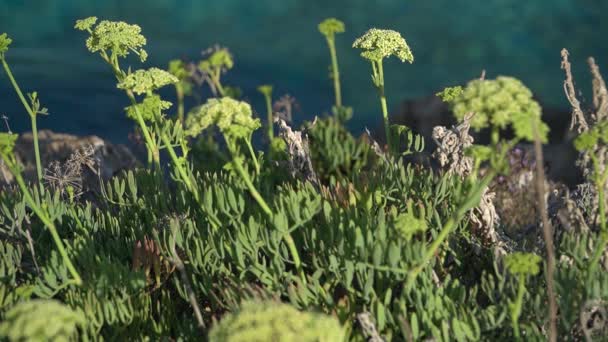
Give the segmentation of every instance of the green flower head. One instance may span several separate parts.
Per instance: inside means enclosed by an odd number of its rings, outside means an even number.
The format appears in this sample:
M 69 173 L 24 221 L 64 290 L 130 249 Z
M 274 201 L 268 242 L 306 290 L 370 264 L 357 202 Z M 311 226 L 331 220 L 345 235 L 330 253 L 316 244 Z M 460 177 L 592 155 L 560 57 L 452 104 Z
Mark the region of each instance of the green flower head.
M 257 89 L 259 92 L 265 96 L 271 96 L 272 94 L 273 89 L 272 85 L 260 85 L 262 86 L 258 86 Z
M 399 214 L 395 220 L 395 227 L 400 237 L 409 242 L 413 236 L 418 233 L 425 232 L 427 229 L 427 223 L 425 219 L 417 218 L 411 210 L 408 210 L 408 212 Z
M 75 25 L 74 28 L 83 31 L 91 31 L 92 27 L 97 23 L 98 18 L 93 16 L 94 17 L 89 17 L 84 19 L 78 20 L 77 20 Z
M 5 51 L 6 52 L 7 52 L 10 45 L 12 43 L 12 39 L 8 37 L 9 36 L 5 33 L 1 34 L 0 35 L 0 58 L 4 58 Z
M 206 73 L 209 73 L 216 69 L 225 70 L 231 69 L 234 65 L 234 63 L 232 55 L 228 49 L 223 47 L 218 47 L 213 49 L 211 53 L 207 59 L 201 61 L 198 66 L 200 70 Z
M 186 129 L 186 133 L 192 136 L 197 136 L 204 130 L 210 126 L 217 125 L 221 132 L 229 139 L 244 138 L 248 137 L 257 129 L 261 126 L 259 119 L 252 118 L 252 111 L 250 105 L 245 102 L 235 100 L 229 97 L 225 97 L 220 99 L 214 98 L 208 100 L 208 102 L 192 111 L 188 116 L 185 123 Z
M 116 87 L 120 89 L 130 90 L 139 95 L 148 93 L 167 85 L 177 83 L 179 80 L 167 71 L 154 67 L 147 70 L 138 70 L 124 78 Z
M 602 121 L 593 126 L 593 128 L 582 133 L 574 140 L 574 145 L 578 152 L 590 151 L 593 150 L 598 144 L 600 142 L 607 144 L 608 142 L 608 121 Z
M 153 121 L 160 118 L 162 115 L 162 111 L 169 109 L 172 105 L 172 103 L 167 101 L 163 101 L 158 94 L 151 94 L 153 95 L 146 96 L 142 102 L 137 104 L 126 107 L 125 110 L 128 117 L 136 121 L 138 112 L 144 120 L 149 121 Z
M 131 51 L 139 56 L 143 63 L 147 58 L 147 53 L 143 48 L 146 44 L 146 39 L 141 33 L 141 28 L 137 25 L 133 25 L 122 22 L 107 21 L 107 20 L 102 21 L 93 28 L 97 19 L 93 17 L 77 21 L 75 27 L 80 30 L 85 30 L 89 32 L 90 36 L 86 41 L 86 45 L 90 52 L 97 52 L 110 50 L 119 57 L 126 57 Z
M 343 22 L 335 18 L 327 18 L 318 25 L 318 29 L 320 33 L 324 35 L 328 39 L 333 40 L 336 33 L 341 33 L 345 32 L 345 26 Z
M 362 57 L 371 61 L 379 61 L 392 55 L 398 58 L 403 62 L 407 61 L 413 64 L 414 58 L 410 48 L 400 33 L 392 30 L 384 30 L 373 28 L 364 33 L 365 34 L 354 41 L 353 48 L 362 49 L 361 55 Z
M 186 69 L 186 65 L 185 64 L 182 60 L 178 59 L 174 59 L 169 62 L 168 71 L 170 73 L 176 77 L 181 80 L 186 79 L 190 77 L 190 72 Z
M 493 80 L 483 80 L 477 79 L 469 82 L 465 88 L 461 90 L 457 88 L 448 88 L 439 94 L 445 101 L 449 103 L 457 119 L 461 122 L 468 113 L 475 113 L 471 120 L 471 126 L 477 131 L 490 127 L 495 127 L 503 129 L 510 125 L 513 129 L 515 134 L 518 138 L 534 141 L 534 124 L 537 127 L 541 141 L 547 142 L 548 126 L 541 121 L 541 107 L 532 97 L 532 93 L 521 81 L 512 77 L 500 76 Z
M 0 132 L 0 153 L 1 153 L 8 156 L 12 154 L 18 135 L 16 134 Z
M 540 271 L 540 264 L 542 260 L 540 256 L 530 253 L 515 252 L 515 253 L 510 254 L 505 257 L 505 263 L 507 268 L 512 274 L 521 275 L 537 275 Z
M 37 299 L 18 303 L 6 312 L 4 320 L 0 325 L 0 337 L 7 338 L 11 341 L 68 341 L 77 338 L 78 327 L 84 327 L 86 323 L 85 315 L 80 311 L 75 311 L 63 304 L 55 300 L 47 300 Z
M 250 301 L 245 303 L 235 312 L 228 314 L 209 331 L 209 342 L 260 342 L 264 341 L 301 342 L 324 342 L 343 341 L 345 337 L 345 331 L 336 318 L 322 314 L 307 312 L 302 312 L 291 306 L 283 303 L 273 302 Z
M 192 95 L 192 89 L 191 72 L 186 68 L 186 64 L 182 60 L 176 59 L 169 62 L 168 72 L 177 78 L 184 94 L 185 95 Z
M 441 92 L 437 93 L 436 96 L 440 97 L 444 102 L 448 102 L 452 101 L 456 99 L 461 95 L 462 95 L 463 90 L 461 86 L 457 86 L 455 87 L 450 87 L 446 88 Z

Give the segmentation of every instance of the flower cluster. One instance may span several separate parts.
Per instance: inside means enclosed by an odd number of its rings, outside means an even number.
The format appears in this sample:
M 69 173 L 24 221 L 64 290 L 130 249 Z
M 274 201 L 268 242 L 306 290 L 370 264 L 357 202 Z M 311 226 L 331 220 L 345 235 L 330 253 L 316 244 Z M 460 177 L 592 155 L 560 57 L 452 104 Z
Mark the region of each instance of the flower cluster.
M 136 120 L 138 112 L 144 120 L 148 121 L 152 121 L 161 117 L 162 115 L 162 111 L 167 109 L 171 107 L 173 103 L 166 101 L 162 100 L 158 95 L 154 94 L 145 97 L 142 102 L 137 104 L 126 107 L 125 110 L 129 118 Z
M 0 58 L 4 58 L 4 54 L 7 50 L 8 52 L 8 48 L 12 42 L 12 39 L 8 37 L 6 33 L 2 33 L 4 34 L 0 34 Z
M 138 70 L 126 76 L 116 87 L 120 89 L 130 90 L 139 95 L 148 93 L 167 85 L 179 82 L 177 78 L 165 70 L 153 67 L 147 70 Z
M 85 326 L 86 322 L 85 317 L 80 311 L 74 311 L 67 306 L 55 300 L 45 300 L 40 299 L 21 302 L 6 312 L 4 320 L 0 325 L 0 337 L 7 338 L 12 341 L 68 341 L 75 337 L 77 333 L 78 326 Z
M 345 26 L 343 22 L 335 18 L 327 18 L 317 26 L 320 33 L 324 35 L 327 39 L 332 40 L 335 38 L 335 33 L 341 33 L 345 32 Z
M 7 155 L 10 155 L 13 151 L 14 146 L 18 136 L 17 134 L 8 133 L 0 132 L 0 153 Z
M 414 58 L 410 48 L 401 34 L 395 31 L 372 28 L 365 33 L 365 34 L 354 41 L 353 48 L 362 49 L 361 55 L 362 57 L 371 61 L 379 61 L 390 56 L 395 56 L 403 62 L 408 61 L 409 63 L 413 63 Z
M 510 254 L 505 257 L 505 264 L 507 268 L 512 274 L 523 275 L 537 275 L 540 271 L 540 264 L 542 260 L 540 256 L 530 253 L 515 252 L 515 253 Z
M 141 33 L 141 28 L 137 25 L 133 25 L 122 22 L 117 22 L 104 20 L 95 26 L 97 19 L 96 17 L 90 17 L 85 19 L 79 20 L 75 23 L 75 28 L 83 31 L 87 31 L 91 34 L 85 43 L 90 52 L 98 52 L 110 50 L 118 57 L 125 57 L 131 52 L 135 52 L 143 63 L 147 58 L 147 53 L 143 48 L 146 44 L 146 39 Z
M 197 136 L 204 130 L 210 126 L 216 125 L 224 135 L 230 138 L 247 138 L 257 129 L 261 126 L 259 119 L 252 118 L 252 110 L 249 104 L 245 102 L 235 100 L 229 97 L 225 97 L 220 99 L 215 98 L 208 100 L 208 102 L 192 111 L 186 120 L 186 133 L 191 136 Z
M 208 57 L 200 62 L 198 66 L 199 70 L 206 73 L 211 73 L 218 69 L 223 71 L 231 69 L 234 65 L 234 61 L 231 53 L 227 48 L 215 46 L 204 53 L 209 53 Z
M 272 85 L 262 85 L 257 87 L 258 92 L 265 96 L 271 96 L 273 88 Z
M 586 131 L 578 136 L 574 141 L 574 145 L 576 149 L 580 152 L 590 151 L 600 142 L 604 143 L 604 144 L 608 143 L 608 121 L 602 121 L 593 126 L 593 128 Z
M 94 16 L 83 19 L 77 20 L 75 25 L 74 28 L 83 31 L 90 31 L 97 22 L 98 18 Z
M 489 127 L 495 127 L 501 129 L 511 126 L 516 136 L 530 141 L 534 140 L 534 124 L 536 124 L 541 141 L 546 142 L 548 130 L 548 126 L 541 121 L 541 107 L 532 97 L 531 91 L 520 81 L 514 77 L 500 76 L 493 80 L 487 80 L 477 79 L 469 82 L 461 92 L 458 88 L 451 88 L 439 94 L 451 105 L 457 119 L 462 120 L 467 113 L 476 113 L 471 120 L 471 127 L 477 131 Z
M 428 229 L 427 223 L 425 219 L 416 217 L 412 211 L 408 210 L 408 212 L 399 214 L 395 219 L 395 227 L 400 237 L 409 242 L 413 236 L 418 233 L 424 232 Z
M 299 311 L 290 305 L 273 302 L 250 301 L 243 304 L 237 311 L 227 315 L 209 331 L 209 342 L 237 342 L 246 341 L 250 342 L 263 341 L 282 341 L 286 342 L 299 341 L 304 342 L 343 341 L 345 337 L 345 331 L 340 325 L 337 319 L 327 315 Z

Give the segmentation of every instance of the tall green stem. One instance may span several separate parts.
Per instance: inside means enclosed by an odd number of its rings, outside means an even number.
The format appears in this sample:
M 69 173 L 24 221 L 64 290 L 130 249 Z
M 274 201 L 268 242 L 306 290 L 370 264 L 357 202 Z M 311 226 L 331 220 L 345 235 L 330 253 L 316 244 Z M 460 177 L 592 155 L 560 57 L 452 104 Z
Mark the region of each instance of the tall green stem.
M 164 133 L 160 133 L 161 139 L 166 147 L 170 157 L 173 163 L 177 169 L 180 176 L 188 189 L 194 196 L 196 201 L 199 202 L 199 197 L 198 190 L 194 186 L 190 178 L 184 169 L 183 165 L 181 164 L 169 139 Z
M 176 90 L 176 94 L 178 105 L 178 121 L 183 127 L 184 121 L 184 91 L 182 86 L 179 82 L 175 84 Z
M 260 171 L 260 166 L 257 159 L 256 155 L 251 144 L 249 140 L 247 140 L 246 143 L 247 146 L 250 154 L 254 163 L 254 166 L 256 171 L 256 175 L 259 175 L 261 170 Z
M 518 340 L 520 339 L 520 333 L 518 321 L 521 313 L 521 309 L 523 304 L 523 298 L 525 290 L 525 275 L 519 275 L 518 284 L 518 290 L 516 300 L 513 304 L 511 308 L 511 319 L 512 327 L 514 331 L 515 338 Z
M 217 89 L 220 96 L 223 97 L 225 96 L 225 91 L 222 85 L 220 80 L 221 74 L 221 70 L 219 69 L 218 68 L 217 72 L 211 73 L 211 77 L 212 81 Z
M 335 45 L 335 41 L 333 39 L 327 38 L 328 47 L 329 47 L 332 64 L 332 76 L 334 85 L 335 97 L 335 103 L 338 108 L 342 106 L 340 76 L 337 57 Z
M 38 182 L 41 193 L 44 193 L 44 189 L 42 183 L 43 178 L 41 162 L 38 137 L 37 130 L 36 118 L 36 114 L 26 100 L 11 71 L 9 66 L 4 58 L 1 59 L 4 69 L 10 81 L 20 100 L 25 108 L 31 119 L 32 132 L 33 136 L 34 150 Z
M 410 290 L 417 276 L 431 259 L 434 257 L 437 251 L 447 238 L 453 229 L 466 213 L 469 210 L 475 206 L 478 202 L 485 189 L 490 183 L 496 174 L 495 171 L 490 171 L 470 192 L 467 196 L 467 200 L 455 211 L 443 226 L 442 229 L 436 238 L 427 249 L 419 265 L 413 268 L 408 275 L 405 288 Z
M 228 142 L 228 148 L 233 158 L 233 164 L 237 173 L 241 176 L 252 196 L 260 206 L 264 212 L 270 219 L 272 222 L 274 215 L 274 213 L 252 183 L 250 178 L 238 160 L 236 160 L 236 151 L 232 148 Z M 294 264 L 303 282 L 306 283 L 306 278 L 302 266 L 298 251 L 294 241 L 289 232 L 285 232 L 283 238 L 292 256 Z
M 274 137 L 274 127 L 273 118 L 271 94 L 264 94 L 265 101 L 267 109 L 267 125 L 269 141 L 271 143 Z
M 160 169 L 160 160 L 158 147 L 153 140 L 151 135 L 139 110 L 135 105 L 136 120 L 142 131 L 148 151 L 148 162 L 151 162 L 150 157 L 158 169 Z M 116 78 L 121 83 L 124 77 L 124 72 L 120 68 L 118 61 L 118 57 L 114 54 L 109 56 L 106 51 L 101 51 L 100 54 L 102 58 L 111 66 Z M 126 90 L 126 93 L 133 105 L 137 104 L 134 94 L 131 90 Z
M 82 285 L 82 280 L 80 276 L 70 259 L 54 224 L 47 214 L 34 200 L 29 191 L 21 174 L 16 167 L 5 154 L 0 154 L 0 155 L 14 176 L 19 187 L 23 194 L 25 200 L 34 212 L 48 229 L 50 232 L 56 246 L 68 270 L 73 278 L 72 282 L 77 285 Z
M 387 103 L 385 94 L 384 79 L 383 68 L 383 64 L 382 59 L 378 61 L 372 61 L 372 64 L 376 87 L 377 87 L 380 99 L 381 107 L 383 118 L 387 145 L 391 148 L 390 128 L 388 114 Z

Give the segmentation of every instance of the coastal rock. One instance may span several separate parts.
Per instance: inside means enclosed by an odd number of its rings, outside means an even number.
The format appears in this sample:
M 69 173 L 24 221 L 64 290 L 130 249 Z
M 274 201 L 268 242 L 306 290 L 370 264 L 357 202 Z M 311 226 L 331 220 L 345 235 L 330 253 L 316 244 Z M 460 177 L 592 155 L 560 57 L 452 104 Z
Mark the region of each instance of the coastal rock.
M 85 165 L 86 172 L 96 176 L 93 178 L 87 176 L 84 182 L 92 181 L 98 182 L 99 178 L 107 180 L 122 171 L 137 167 L 140 163 L 131 151 L 124 145 L 113 144 L 96 136 L 79 136 L 55 132 L 48 130 L 40 130 L 38 134 L 42 167 L 49 172 L 51 165 L 64 165 L 71 157 L 80 152 L 87 151 L 87 158 L 92 162 Z M 14 150 L 17 159 L 23 167 L 23 175 L 26 181 L 34 181 L 36 177 L 35 157 L 32 132 L 28 132 L 20 135 L 16 143 Z M 0 160 L 0 186 L 13 183 L 13 177 L 4 164 Z M 96 187 L 83 184 L 87 188 Z

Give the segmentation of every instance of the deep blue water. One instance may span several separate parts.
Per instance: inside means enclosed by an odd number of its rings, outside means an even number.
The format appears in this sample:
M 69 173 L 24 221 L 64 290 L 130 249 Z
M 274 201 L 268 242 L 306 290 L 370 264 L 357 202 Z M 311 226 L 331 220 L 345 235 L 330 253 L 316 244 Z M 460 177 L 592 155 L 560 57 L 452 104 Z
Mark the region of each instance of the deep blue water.
M 269 83 L 275 85 L 275 95 L 289 93 L 299 100 L 302 110 L 297 119 L 302 120 L 327 111 L 333 100 L 332 85 L 327 77 L 329 58 L 325 42 L 317 30 L 317 23 L 328 16 L 335 16 L 345 21 L 348 31 L 337 40 L 345 103 L 356 107 L 352 128 L 356 131 L 379 124 L 377 99 L 369 78 L 371 68 L 350 46 L 353 40 L 370 27 L 389 28 L 401 32 L 413 50 L 415 61 L 412 65 L 390 61 L 385 65 L 387 94 L 391 108 L 396 109 L 401 101 L 432 94 L 446 86 L 462 83 L 479 75 L 486 68 L 488 77 L 504 74 L 521 78 L 543 102 L 553 106 L 566 106 L 562 89 L 563 74 L 560 68 L 560 51 L 564 46 L 570 50 L 575 74 L 581 87 L 588 84 L 586 57 L 593 55 L 604 70 L 608 70 L 608 20 L 602 20 L 608 13 L 608 0 L 255 0 L 138 0 L 18 0 L 0 0 L 0 32 L 7 32 L 15 42 L 6 56 L 24 92 L 36 90 L 51 115 L 39 120 L 39 127 L 80 134 L 94 134 L 124 143 L 132 126 L 121 110 L 128 102 L 117 88 L 110 71 L 98 56 L 91 55 L 84 47 L 85 35 L 72 29 L 76 19 L 93 15 L 103 19 L 122 20 L 142 26 L 144 35 L 148 38 L 149 66 L 165 67 L 169 59 L 177 57 L 197 59 L 201 50 L 216 43 L 229 47 L 235 56 L 236 65 L 226 79 L 226 83 L 239 86 L 258 111 L 264 111 L 261 96 L 254 90 L 258 84 Z M 30 129 L 28 119 L 4 74 L 0 72 L 0 114 L 9 115 L 12 130 L 20 132 Z M 129 60 L 134 69 L 140 67 L 136 60 Z

